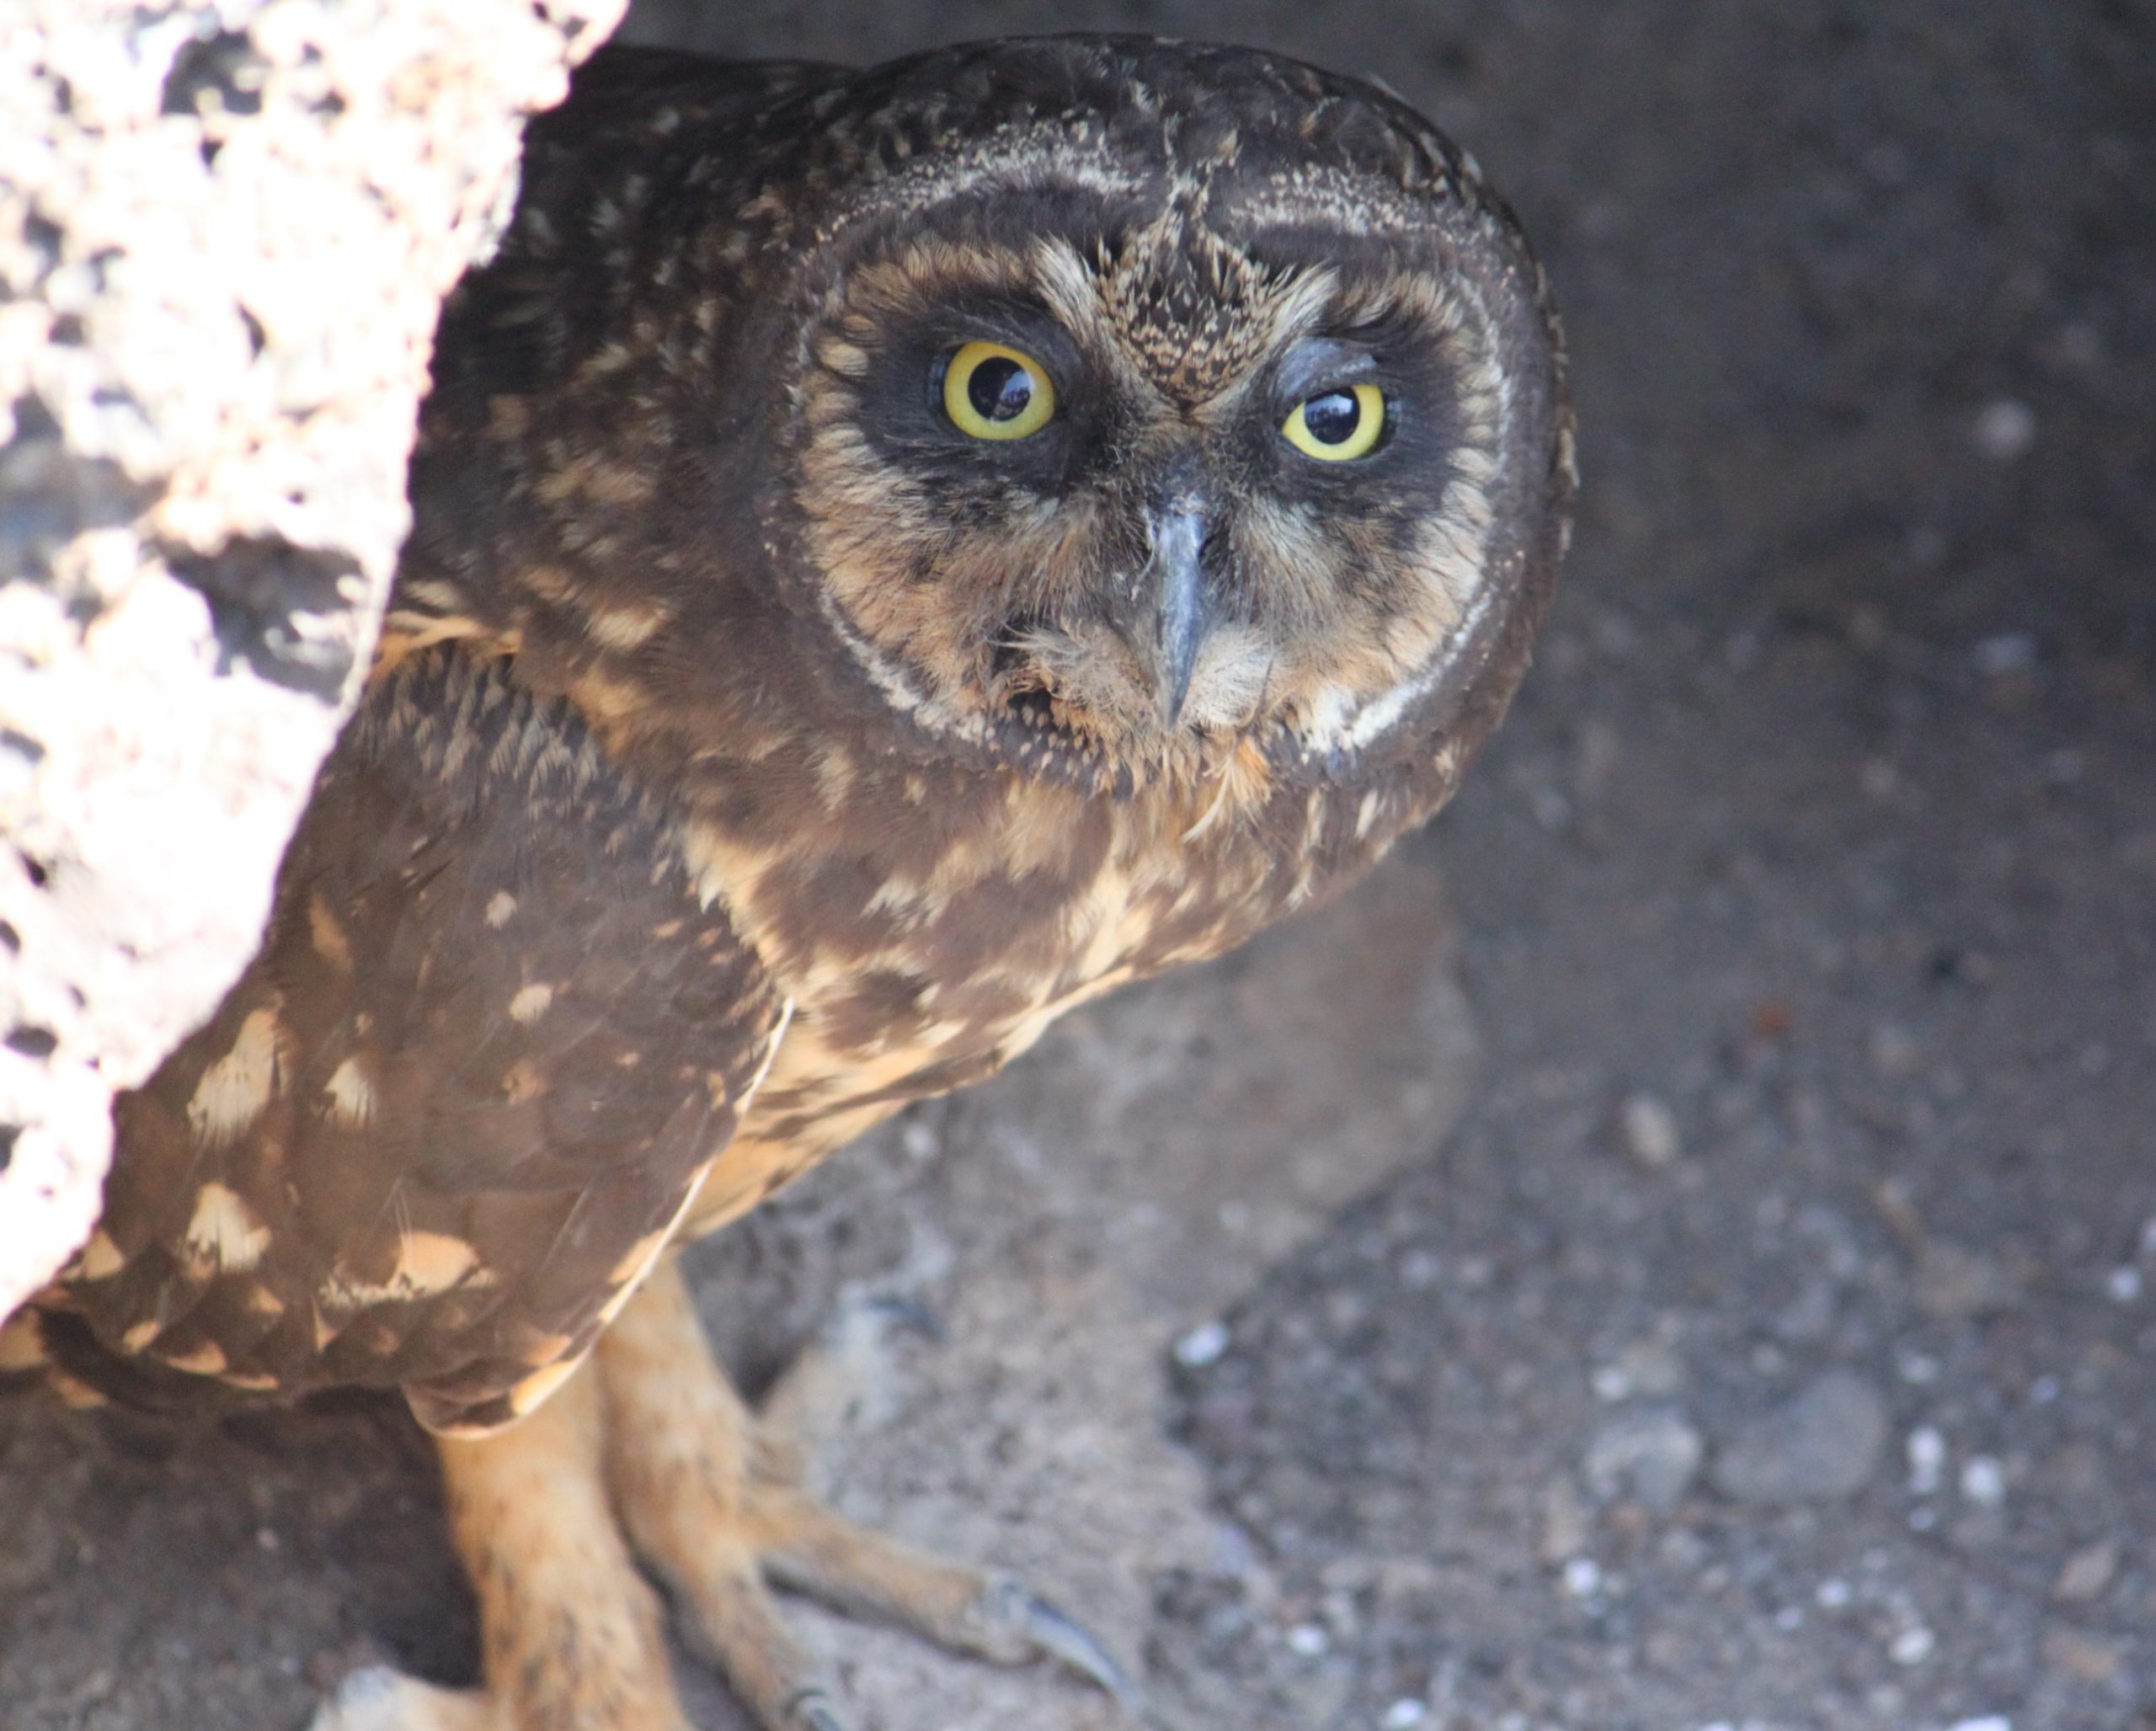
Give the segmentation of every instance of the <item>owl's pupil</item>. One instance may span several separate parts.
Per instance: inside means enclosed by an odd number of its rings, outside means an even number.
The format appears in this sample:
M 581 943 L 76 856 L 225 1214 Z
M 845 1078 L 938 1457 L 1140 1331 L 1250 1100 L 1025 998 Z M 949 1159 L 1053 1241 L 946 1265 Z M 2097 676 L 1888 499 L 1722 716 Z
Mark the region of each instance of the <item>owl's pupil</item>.
M 1032 400 L 1034 387 L 1029 372 L 1021 363 L 1006 356 L 992 356 L 977 364 L 966 381 L 967 397 L 972 406 L 985 420 L 1008 421 L 1024 413 Z
M 1345 445 L 1355 434 L 1362 416 L 1361 406 L 1354 393 L 1336 390 L 1309 399 L 1304 408 L 1304 421 L 1311 436 L 1324 445 Z

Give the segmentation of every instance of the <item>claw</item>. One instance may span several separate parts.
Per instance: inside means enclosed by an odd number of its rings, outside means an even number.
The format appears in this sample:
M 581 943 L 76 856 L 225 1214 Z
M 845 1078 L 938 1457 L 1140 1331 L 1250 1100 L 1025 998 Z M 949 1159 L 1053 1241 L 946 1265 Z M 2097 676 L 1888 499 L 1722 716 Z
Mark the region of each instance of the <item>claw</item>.
M 1049 1656 L 1100 1686 L 1136 1724 L 1150 1723 L 1144 1695 L 1092 1633 L 1011 1576 L 992 1576 L 975 1609 L 984 1627 L 995 1636 L 1014 1638 L 1036 1654 Z
M 886 1295 L 868 1301 L 864 1308 L 879 1316 L 888 1326 L 910 1329 L 933 1344 L 942 1344 L 948 1340 L 948 1328 L 937 1312 L 919 1300 Z
M 787 1706 L 787 1718 L 798 1722 L 802 1731 L 846 1731 L 845 1726 L 820 1690 L 809 1690 L 798 1696 Z

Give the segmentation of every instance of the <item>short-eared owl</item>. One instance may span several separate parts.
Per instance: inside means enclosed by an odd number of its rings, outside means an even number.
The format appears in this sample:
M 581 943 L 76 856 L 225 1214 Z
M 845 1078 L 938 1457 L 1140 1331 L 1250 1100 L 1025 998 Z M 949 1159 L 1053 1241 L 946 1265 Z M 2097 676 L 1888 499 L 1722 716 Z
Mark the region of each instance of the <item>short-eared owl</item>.
M 1513 219 L 1465 153 L 1380 90 L 1251 51 L 1071 37 L 947 49 L 868 71 L 608 51 L 531 131 L 521 206 L 501 251 L 449 303 L 410 483 L 417 520 L 370 686 L 290 847 L 263 951 L 216 1017 L 118 1110 L 119 1150 L 98 1235 L 19 1324 L 66 1392 L 145 1400 L 394 1386 L 440 1440 L 455 1541 L 480 1599 L 484 1684 L 467 1692 L 365 1672 L 323 1709 L 323 1725 L 418 1731 L 680 1731 L 648 1567 L 770 1731 L 840 1727 L 846 1710 L 788 1633 L 768 1589 L 789 1588 L 998 1662 L 1052 1654 L 1124 1689 L 1093 1643 L 1013 1581 L 905 1552 L 822 1510 L 706 1353 L 669 1247 L 720 1226 L 903 1103 L 990 1076 L 1070 1006 L 1174 964 L 1214 956 L 1354 877 L 1449 796 L 1519 680 L 1560 560 L 1572 484 L 1561 345 L 1540 275 Z

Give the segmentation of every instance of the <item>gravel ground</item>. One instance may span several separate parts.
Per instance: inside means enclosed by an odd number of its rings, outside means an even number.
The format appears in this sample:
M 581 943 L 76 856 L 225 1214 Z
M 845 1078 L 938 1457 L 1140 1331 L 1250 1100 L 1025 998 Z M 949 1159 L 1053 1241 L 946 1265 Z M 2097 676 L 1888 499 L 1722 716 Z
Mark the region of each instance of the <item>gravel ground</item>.
M 1471 144 L 1535 234 L 1570 318 L 1588 483 L 1569 587 L 1527 694 L 1462 799 L 1380 891 L 1242 963 L 1091 1014 L 995 1087 L 917 1118 L 699 1264 L 720 1333 L 766 1368 L 853 1281 L 931 1296 L 960 1326 L 950 1347 L 905 1349 L 897 1418 L 854 1424 L 873 1486 L 952 1497 L 1000 1482 L 1010 1547 L 1097 1599 L 1179 1725 L 1302 1731 L 2129 1731 L 2156 1726 L 2156 11 L 2143 3 L 1743 8 L 1652 3 L 824 4 L 646 8 L 642 27 L 734 51 L 869 59 L 940 39 L 1063 24 L 1239 36 L 1385 77 Z M 0 1723 L 31 1728 L 286 1728 L 345 1664 L 384 1655 L 444 1677 L 469 1672 L 472 1633 L 414 1434 L 361 1404 L 181 1436 L 32 1407 L 0 1415 Z M 1111 1440 L 1188 1509 L 1171 1542 L 1070 1539 L 1049 1419 L 1100 1390 L 965 1344 L 1021 1302 L 1086 1349 L 1075 1311 L 1124 1288 Z M 1103 1172 L 1135 1123 L 1170 1148 L 1246 1147 L 1251 1205 L 1298 1196 L 1266 1231 L 1202 1241 L 1234 1279 L 1166 1280 L 1198 1239 L 1130 1248 L 1038 1171 L 1042 1149 Z M 1108 1099 L 1094 1083 L 1177 1039 L 1187 1063 L 1296 1074 L 1354 1155 L 1332 1194 L 1229 1093 Z M 1428 1052 L 1459 1053 L 1455 968 L 1481 1049 L 1474 1082 L 1415 1093 L 1370 1013 L 1310 1016 L 1362 977 Z M 980 1480 L 926 1469 L 954 1386 L 996 1414 Z M 863 1726 L 1005 1726 L 1011 1709 L 912 1711 L 864 1687 Z M 1458 959 L 1433 927 L 1401 972 L 1402 910 L 1427 911 L 1442 870 Z M 1039 1725 L 1103 1723 L 1036 1676 Z M 1217 1196 L 1178 1165 L 1161 1208 Z

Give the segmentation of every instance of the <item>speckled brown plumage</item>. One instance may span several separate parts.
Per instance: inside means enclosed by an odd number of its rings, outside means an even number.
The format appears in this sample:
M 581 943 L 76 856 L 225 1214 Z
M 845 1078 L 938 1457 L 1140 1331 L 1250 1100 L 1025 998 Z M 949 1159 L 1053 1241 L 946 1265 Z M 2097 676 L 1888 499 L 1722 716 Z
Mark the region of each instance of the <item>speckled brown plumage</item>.
M 608 1473 L 637 1547 L 675 1574 L 761 1520 L 739 1578 L 686 1589 L 734 1680 L 772 1727 L 836 1724 L 761 1605 L 755 1576 L 814 1515 L 758 1477 L 748 1415 L 715 1393 L 687 1450 L 741 1492 L 696 1515 L 606 1442 L 631 1410 L 667 1429 L 647 1339 L 679 1341 L 666 1281 L 632 1299 L 670 1236 L 711 1230 L 904 1103 L 985 1077 L 1075 1002 L 1230 945 L 1350 879 L 1444 801 L 1518 683 L 1560 558 L 1572 483 L 1561 350 L 1540 271 L 1470 161 L 1398 102 L 1360 84 L 1246 51 L 1061 38 L 944 51 L 867 72 L 609 52 L 531 132 L 520 211 L 500 254 L 449 305 L 411 481 L 416 521 L 372 684 L 288 854 L 264 953 L 216 1018 L 124 1106 L 104 1229 L 40 1308 L 71 1381 L 147 1399 L 211 1385 L 286 1393 L 339 1382 L 398 1386 L 431 1427 L 473 1439 L 534 1413 L 627 1305 L 619 1350 L 600 1346 L 609 1420 L 585 1398 L 445 1455 L 507 1723 L 665 1723 L 662 1695 L 510 1679 L 521 1613 L 487 1583 L 543 1543 L 512 1515 L 511 1462 L 543 1458 Z M 1057 1649 L 1038 1618 L 973 1638 L 958 1609 L 979 1579 L 888 1560 L 864 1537 L 820 1589 L 992 1657 Z M 936 382 L 970 340 L 1035 356 L 1056 411 L 1027 439 L 989 443 L 953 425 Z M 1353 463 L 1291 447 L 1282 416 L 1367 382 L 1384 404 L 1381 438 Z M 394 1711 L 346 1700 L 325 1724 L 451 1724 L 458 1710 L 394 1691 Z M 623 1584 L 606 1665 L 648 1668 L 648 1618 Z

